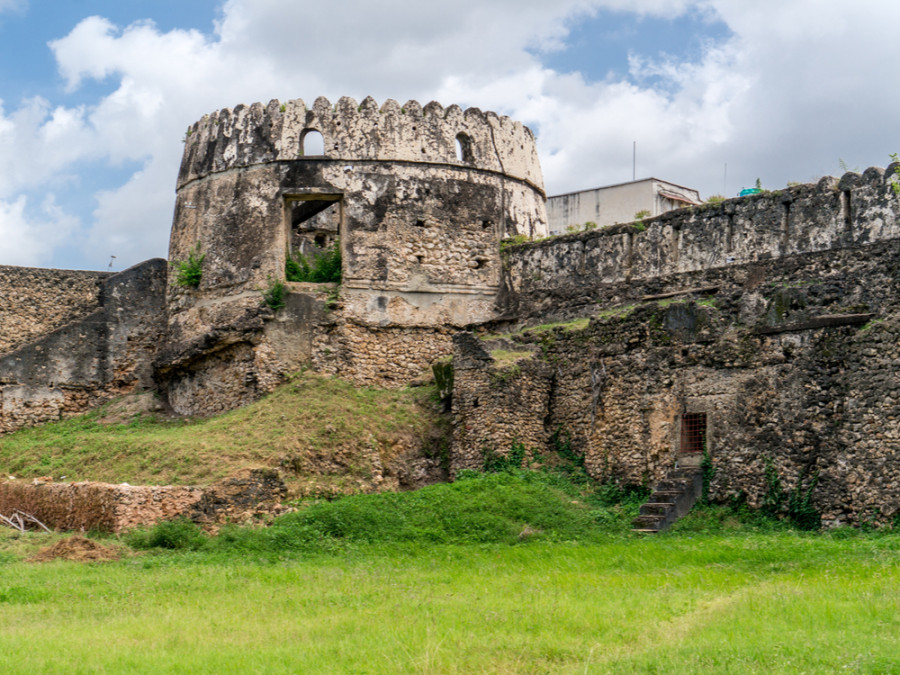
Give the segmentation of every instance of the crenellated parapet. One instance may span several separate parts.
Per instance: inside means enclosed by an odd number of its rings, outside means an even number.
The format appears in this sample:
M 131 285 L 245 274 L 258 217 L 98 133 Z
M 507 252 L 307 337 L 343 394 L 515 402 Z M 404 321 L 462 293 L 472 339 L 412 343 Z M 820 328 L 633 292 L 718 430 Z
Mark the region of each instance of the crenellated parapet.
M 204 117 L 188 128 L 178 188 L 207 175 L 231 169 L 281 161 L 312 160 L 331 160 L 343 162 L 380 161 L 447 165 L 496 173 L 523 181 L 543 193 L 543 181 L 533 134 L 526 126 L 507 117 L 475 108 L 462 109 L 455 104 L 445 108 L 435 101 L 423 106 L 415 100 L 402 105 L 390 98 L 380 106 L 371 96 L 359 103 L 351 97 L 343 97 L 335 104 L 320 96 L 310 108 L 300 99 L 225 108 Z M 324 144 L 324 154 L 311 156 L 304 147 L 309 132 L 321 133 Z

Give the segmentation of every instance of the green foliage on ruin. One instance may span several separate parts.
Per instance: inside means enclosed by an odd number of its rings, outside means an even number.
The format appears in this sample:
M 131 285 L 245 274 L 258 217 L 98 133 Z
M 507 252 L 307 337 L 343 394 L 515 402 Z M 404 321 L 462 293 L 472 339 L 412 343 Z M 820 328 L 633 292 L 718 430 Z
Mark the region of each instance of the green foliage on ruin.
M 506 453 L 500 453 L 491 448 L 482 448 L 482 472 L 489 473 L 508 472 L 522 468 L 529 451 L 521 442 L 514 442 Z
M 186 288 L 198 288 L 201 281 L 203 272 L 202 267 L 206 256 L 200 252 L 199 242 L 190 253 L 186 261 L 174 261 L 173 264 L 177 271 L 175 282 L 178 286 Z
M 270 284 L 266 290 L 262 291 L 264 303 L 273 311 L 277 311 L 285 307 L 285 299 L 286 288 L 284 283 L 279 280 L 270 280 Z
M 532 240 L 526 235 L 522 234 L 517 234 L 510 237 L 501 240 L 500 245 L 500 250 L 502 251 L 507 247 L 519 245 L 527 243 Z
M 891 182 L 891 187 L 894 194 L 900 196 L 900 166 L 895 166 Z M 900 163 L 900 153 L 891 153 L 890 156 L 893 163 Z
M 340 240 L 336 239 L 334 245 L 329 249 L 307 256 L 286 256 L 285 271 L 286 281 L 293 282 L 330 283 L 340 282 L 342 277 L 342 260 L 340 244 Z
M 802 530 L 818 530 L 821 526 L 821 516 L 814 506 L 812 496 L 818 482 L 818 474 L 814 472 L 805 476 L 799 476 L 794 489 L 787 491 L 783 488 L 781 478 L 771 457 L 767 457 L 765 461 L 764 476 L 766 488 L 761 504 L 760 510 L 763 515 L 776 519 L 783 519 Z

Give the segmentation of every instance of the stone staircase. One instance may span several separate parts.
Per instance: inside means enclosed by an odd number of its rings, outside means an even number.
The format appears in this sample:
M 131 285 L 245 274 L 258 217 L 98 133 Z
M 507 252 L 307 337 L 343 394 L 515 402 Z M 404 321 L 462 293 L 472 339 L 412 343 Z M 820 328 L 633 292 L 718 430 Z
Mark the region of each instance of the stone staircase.
M 699 467 L 683 467 L 673 469 L 666 478 L 660 481 L 646 503 L 640 507 L 640 515 L 632 521 L 633 531 L 648 533 L 656 533 L 665 529 L 688 512 L 702 495 L 702 473 Z

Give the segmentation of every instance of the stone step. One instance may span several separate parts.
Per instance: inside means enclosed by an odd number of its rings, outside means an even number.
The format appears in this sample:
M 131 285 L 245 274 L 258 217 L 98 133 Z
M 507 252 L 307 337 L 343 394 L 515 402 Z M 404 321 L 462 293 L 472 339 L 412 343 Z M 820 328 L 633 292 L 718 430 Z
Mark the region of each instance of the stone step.
M 633 528 L 660 531 L 669 523 L 664 522 L 667 520 L 665 516 L 649 515 L 640 515 L 632 521 Z
M 665 515 L 674 508 L 674 504 L 670 503 L 652 503 L 648 502 L 640 506 L 640 515 Z
M 633 530 L 641 532 L 660 532 L 690 511 L 702 493 L 702 474 L 699 469 L 682 467 L 673 470 L 659 482 L 655 490 L 641 507 L 639 516 L 632 521 Z

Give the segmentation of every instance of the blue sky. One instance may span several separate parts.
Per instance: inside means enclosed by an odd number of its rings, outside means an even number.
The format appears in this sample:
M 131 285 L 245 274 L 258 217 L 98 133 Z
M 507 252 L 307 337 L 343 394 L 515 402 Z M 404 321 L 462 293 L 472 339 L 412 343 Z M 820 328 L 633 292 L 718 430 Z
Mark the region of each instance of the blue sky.
M 348 96 L 428 100 L 492 109 L 525 122 L 536 132 L 547 191 L 552 194 L 630 180 L 633 142 L 637 142 L 637 177 L 655 176 L 700 189 L 702 195 L 733 193 L 759 179 L 769 188 L 841 173 L 841 161 L 852 168 L 887 164 L 889 152 L 900 150 L 896 119 L 900 96 L 893 86 L 900 48 L 894 29 L 900 19 L 900 3 L 876 0 L 855 4 L 826 0 L 545 0 L 458 0 L 451 4 L 387 0 L 331 0 L 328 13 L 307 0 L 0 0 L 0 264 L 106 269 L 120 269 L 152 256 L 165 256 L 184 128 L 207 112 L 257 100 Z

